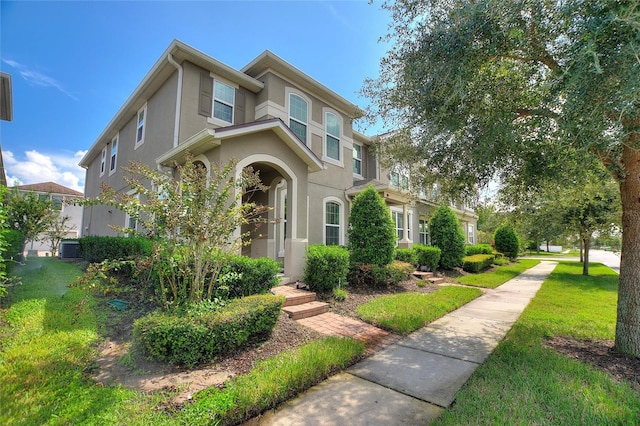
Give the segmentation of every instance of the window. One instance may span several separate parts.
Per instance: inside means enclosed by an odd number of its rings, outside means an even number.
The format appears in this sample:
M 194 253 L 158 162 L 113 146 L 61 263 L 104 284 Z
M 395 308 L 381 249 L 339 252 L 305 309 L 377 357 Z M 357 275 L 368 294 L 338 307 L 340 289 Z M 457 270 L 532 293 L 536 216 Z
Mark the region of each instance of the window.
M 63 201 L 63 197 L 61 196 L 51 196 L 52 206 L 53 209 L 58 210 L 62 210 Z
M 135 146 L 137 147 L 144 142 L 145 128 L 146 111 L 147 105 L 146 107 L 146 103 L 143 108 L 138 111 L 137 118 L 137 122 L 136 141 Z
M 233 112 L 235 92 L 234 88 L 215 79 L 214 84 L 213 117 L 229 123 L 233 123 Z
M 340 121 L 336 115 L 332 113 L 326 113 L 325 117 L 326 135 L 326 141 L 325 139 L 326 146 L 325 151 L 327 157 L 335 160 L 340 161 L 340 150 L 341 142 L 340 144 L 341 126 Z
M 428 223 L 426 220 L 419 220 L 419 243 L 424 245 L 428 245 L 429 244 Z
M 103 176 L 105 172 L 106 167 L 106 163 L 107 147 L 105 146 L 102 150 L 101 154 L 100 167 L 100 176 Z
M 469 244 L 475 244 L 474 231 L 474 225 L 472 224 L 468 224 L 468 240 Z
M 362 175 L 362 146 L 355 144 L 353 144 L 353 173 L 358 175 Z
M 301 97 L 293 93 L 289 95 L 289 126 L 299 139 L 306 144 L 307 140 L 308 103 Z
M 124 227 L 130 229 L 137 230 L 138 221 L 137 220 L 134 216 L 130 216 L 127 212 L 125 215 L 125 223 Z M 132 191 L 127 192 L 127 195 L 133 196 L 132 198 L 136 200 L 140 200 L 140 194 L 136 194 L 134 190 L 130 190 Z
M 400 189 L 408 190 L 409 186 L 409 182 L 407 174 L 403 173 L 396 172 L 392 172 L 391 171 L 390 176 L 391 185 L 396 187 Z
M 118 140 L 118 136 L 117 136 L 112 139 L 111 144 L 111 153 L 110 160 L 109 175 L 111 175 L 116 171 L 117 159 Z
M 400 240 L 403 238 L 404 222 L 403 212 L 401 211 L 392 210 L 391 212 L 398 240 Z M 409 211 L 408 216 L 408 239 L 411 240 L 411 214 Z
M 325 245 L 340 245 L 340 236 L 341 232 L 340 225 L 340 204 L 334 201 L 330 201 L 325 203 Z

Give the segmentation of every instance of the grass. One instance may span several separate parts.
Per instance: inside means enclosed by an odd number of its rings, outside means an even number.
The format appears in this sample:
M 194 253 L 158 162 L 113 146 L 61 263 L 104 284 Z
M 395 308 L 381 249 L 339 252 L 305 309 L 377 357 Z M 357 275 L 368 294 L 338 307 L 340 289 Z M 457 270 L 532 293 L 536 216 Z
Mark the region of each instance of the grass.
M 406 334 L 422 327 L 426 324 L 452 311 L 474 299 L 483 293 L 478 289 L 450 286 L 446 286 L 433 293 L 426 294 L 416 293 L 403 293 L 379 297 L 363 305 L 358 308 L 358 315 L 366 321 L 380 327 L 397 333 Z
M 524 271 L 540 263 L 540 260 L 532 259 L 519 259 L 517 262 L 512 264 L 498 267 L 496 270 L 489 273 L 483 273 L 466 275 L 457 279 L 457 283 L 473 286 L 487 288 L 495 288 L 515 277 Z
M 637 424 L 640 417 L 640 391 L 626 382 L 618 382 L 609 375 L 581 362 L 559 354 L 543 345 L 545 338 L 558 335 L 581 339 L 614 339 L 618 276 L 608 268 L 598 264 L 590 265 L 591 277 L 581 276 L 581 264 L 574 262 L 561 262 L 547 280 L 507 336 L 490 357 L 479 367 L 456 397 L 456 404 L 446 411 L 434 424 L 439 425 L 478 424 Z
M 327 377 L 333 372 L 346 367 L 364 351 L 364 343 L 351 339 L 332 337 L 327 337 L 319 341 L 312 342 L 297 349 L 284 352 L 270 359 L 259 363 L 249 374 L 228 381 L 224 389 L 210 388 L 194 395 L 194 404 L 186 406 L 182 418 L 188 425 L 237 424 L 296 395 Z

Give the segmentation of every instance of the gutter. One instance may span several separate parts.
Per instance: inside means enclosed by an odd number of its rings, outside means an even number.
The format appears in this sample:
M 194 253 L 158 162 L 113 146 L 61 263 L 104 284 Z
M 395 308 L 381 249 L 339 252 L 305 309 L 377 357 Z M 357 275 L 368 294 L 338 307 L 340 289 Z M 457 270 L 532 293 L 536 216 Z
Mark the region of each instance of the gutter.
M 183 69 L 173 58 L 172 54 L 168 52 L 167 57 L 168 62 L 175 67 L 178 71 L 178 82 L 176 100 L 176 108 L 174 124 L 174 130 L 173 147 L 177 147 L 179 142 L 179 130 L 180 124 L 181 106 L 183 83 Z

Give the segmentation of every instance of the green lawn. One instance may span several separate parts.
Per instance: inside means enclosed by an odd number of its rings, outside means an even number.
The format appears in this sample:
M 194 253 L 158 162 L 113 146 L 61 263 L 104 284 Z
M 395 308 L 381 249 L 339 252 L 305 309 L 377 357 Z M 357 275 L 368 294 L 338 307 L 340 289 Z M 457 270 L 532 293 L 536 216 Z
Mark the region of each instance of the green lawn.
M 640 390 L 625 382 L 617 382 L 610 376 L 581 362 L 565 357 L 543 346 L 544 338 L 559 335 L 582 339 L 614 339 L 618 276 L 608 268 L 598 264 L 590 265 L 591 277 L 582 277 L 580 264 L 576 262 L 563 262 L 559 264 L 507 336 L 490 357 L 479 367 L 456 397 L 456 404 L 434 423 L 438 425 L 478 424 L 564 424 L 569 425 L 640 424 Z
M 358 314 L 361 318 L 370 323 L 380 327 L 397 333 L 406 334 L 416 330 L 467 303 L 482 294 L 481 290 L 477 289 L 453 286 L 445 286 L 432 293 L 427 294 L 415 293 L 403 293 L 379 297 L 359 307 Z
M 473 286 L 487 288 L 495 288 L 515 277 L 524 271 L 540 263 L 540 260 L 532 259 L 520 259 L 515 263 L 498 267 L 497 269 L 489 273 L 485 273 L 471 274 L 461 277 L 456 280 L 458 283 Z

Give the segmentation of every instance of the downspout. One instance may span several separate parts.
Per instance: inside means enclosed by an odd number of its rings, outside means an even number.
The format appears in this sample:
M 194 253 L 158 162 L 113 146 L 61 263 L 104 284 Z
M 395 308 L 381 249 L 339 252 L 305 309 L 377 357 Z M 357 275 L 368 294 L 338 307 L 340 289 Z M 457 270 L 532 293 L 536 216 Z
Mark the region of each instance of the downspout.
M 180 125 L 181 105 L 182 94 L 183 80 L 183 69 L 173 58 L 172 54 L 168 52 L 167 58 L 168 62 L 175 67 L 178 71 L 178 81 L 176 101 L 176 108 L 174 124 L 174 130 L 173 147 L 177 147 L 179 142 L 179 129 Z

